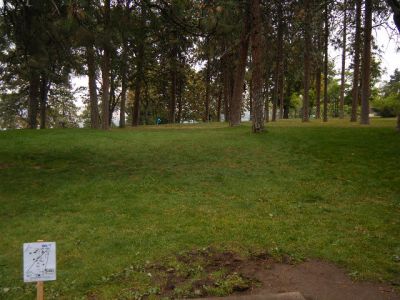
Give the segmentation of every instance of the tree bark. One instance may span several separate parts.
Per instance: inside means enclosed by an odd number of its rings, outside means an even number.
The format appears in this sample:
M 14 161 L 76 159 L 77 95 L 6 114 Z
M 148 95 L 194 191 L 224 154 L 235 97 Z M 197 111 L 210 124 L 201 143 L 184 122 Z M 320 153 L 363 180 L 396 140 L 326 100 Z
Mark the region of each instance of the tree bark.
M 177 87 L 178 94 L 178 98 L 177 96 L 178 102 L 178 107 L 177 122 L 180 123 L 181 123 L 182 119 L 183 98 L 183 79 L 181 74 L 179 77 L 178 84 L 178 89 Z
M 318 65 L 316 72 L 316 119 L 320 119 L 321 117 L 321 69 Z
M 206 86 L 205 97 L 204 109 L 205 108 L 203 119 L 203 122 L 209 122 L 210 120 L 210 95 L 211 67 L 211 61 L 210 63 L 211 58 L 209 54 L 209 50 L 207 49 L 207 61 L 206 65 L 205 84 Z M 208 40 L 207 42 L 207 47 L 208 49 Z
M 96 75 L 96 70 L 93 45 L 86 47 L 86 58 L 88 70 L 88 82 L 89 92 L 90 106 L 90 110 L 91 128 L 96 129 L 100 128 L 99 119 L 98 98 L 97 98 Z
M 102 129 L 107 130 L 109 129 L 109 105 L 110 101 L 109 97 L 110 77 L 110 52 L 109 45 L 105 45 L 103 51 L 104 51 L 103 55 L 102 68 Z M 108 30 L 110 19 L 110 0 L 105 0 L 104 7 L 105 16 L 104 17 L 104 21 L 106 30 Z
M 323 122 L 327 122 L 328 120 L 328 64 L 329 58 L 328 54 L 329 40 L 329 18 L 328 13 L 329 15 L 328 6 L 328 0 L 325 0 L 324 25 L 324 90 L 323 111 Z
M 42 74 L 41 78 L 40 89 L 40 129 L 45 129 L 46 127 L 46 114 L 47 108 L 46 110 L 47 102 L 49 87 L 49 83 L 47 78 Z
M 229 71 L 228 63 L 228 59 L 225 55 L 222 62 L 223 74 L 223 92 L 224 110 L 225 122 L 229 122 L 229 109 L 231 94 L 231 83 L 230 85 L 231 79 L 231 75 Z
M 30 76 L 29 85 L 29 89 L 28 110 L 28 128 L 32 129 L 36 129 L 37 127 L 37 120 L 39 100 L 39 93 L 40 79 L 39 75 L 32 71 Z
M 386 0 L 387 3 L 391 8 L 393 12 L 393 19 L 396 26 L 400 34 L 400 1 L 398 0 Z
M 262 24 L 261 17 L 261 13 L 260 0 L 252 0 L 251 3 L 252 27 L 251 33 L 252 55 L 252 98 L 253 102 L 252 109 L 253 120 L 252 125 L 252 132 L 257 133 L 264 131 L 264 103 L 262 90 L 263 84 L 262 74 L 263 58 L 263 39 Z
M 127 44 L 125 40 L 123 42 L 122 56 L 121 63 L 121 95 L 120 112 L 119 128 L 124 128 L 126 125 L 126 105 L 127 83 Z
M 274 77 L 274 88 L 272 94 L 272 114 L 271 121 L 274 122 L 276 121 L 277 113 L 278 92 L 279 88 L 278 86 L 279 84 L 279 60 L 278 57 L 275 64 Z
M 290 102 L 291 92 L 291 85 L 289 80 L 287 83 L 286 93 L 287 97 L 287 101 L 285 101 L 284 110 L 283 119 L 289 119 Z
M 250 29 L 248 12 L 246 10 L 244 20 L 244 26 L 241 38 L 239 49 L 239 54 L 238 61 L 236 66 L 234 82 L 232 99 L 230 105 L 230 126 L 236 126 L 240 125 L 241 121 L 242 96 L 243 94 L 243 85 L 247 60 L 248 49 L 249 45 L 249 33 Z
M 369 99 L 370 95 L 371 65 L 371 43 L 372 35 L 371 37 L 372 25 L 372 0 L 365 0 L 365 12 L 364 35 L 364 43 L 362 67 L 362 82 L 361 105 L 361 110 L 360 123 L 365 125 L 369 125 Z
M 311 15 L 310 0 L 305 0 L 304 35 L 304 84 L 303 107 L 303 111 L 302 122 L 309 122 L 309 97 L 310 75 L 310 69 L 311 51 L 310 46 L 311 48 L 311 26 L 310 21 Z
M 362 0 L 356 0 L 356 28 L 354 44 L 354 59 L 353 78 L 352 95 L 352 99 L 351 122 L 357 122 L 357 113 L 359 94 L 360 59 L 361 46 L 361 10 Z
M 176 113 L 176 99 L 177 79 L 177 75 L 176 58 L 173 58 L 171 72 L 171 93 L 169 107 L 169 123 L 175 123 Z
M 268 83 L 266 83 L 265 86 L 265 122 L 268 123 L 269 123 L 270 120 L 269 115 L 269 106 L 270 88 Z
M 223 87 L 219 86 L 218 94 L 217 105 L 217 122 L 221 122 L 221 115 L 222 101 L 222 97 L 223 91 L 222 93 L 222 88 Z
M 136 74 L 135 85 L 134 102 L 133 113 L 132 122 L 132 126 L 138 126 L 140 123 L 141 100 L 141 93 L 143 78 L 143 72 L 144 50 L 144 41 L 141 41 L 138 46 L 138 55 L 136 59 Z
M 345 77 L 346 57 L 346 50 L 347 42 L 346 44 L 347 36 L 347 0 L 344 0 L 344 15 L 343 28 L 342 49 L 342 59 L 341 80 L 340 98 L 339 111 L 339 118 L 342 119 L 344 118 L 344 102 L 345 82 Z
M 282 1 L 278 1 L 278 53 L 278 91 L 279 113 L 279 118 L 281 119 L 283 118 L 284 96 L 284 55 L 283 50 L 284 52 L 283 45 L 283 33 L 284 29 L 283 14 Z

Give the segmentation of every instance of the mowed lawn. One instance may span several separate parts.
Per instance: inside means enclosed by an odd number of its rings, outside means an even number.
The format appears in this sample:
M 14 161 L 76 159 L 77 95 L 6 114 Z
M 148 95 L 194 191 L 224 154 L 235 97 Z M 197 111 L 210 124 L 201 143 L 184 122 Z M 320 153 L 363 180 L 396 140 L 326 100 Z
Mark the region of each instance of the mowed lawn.
M 209 246 L 236 251 L 243 254 L 265 250 L 278 257 L 286 253 L 295 259 L 318 258 L 331 261 L 345 268 L 355 278 L 400 283 L 400 134 L 395 131 L 395 119 L 375 119 L 369 128 L 343 121 L 331 121 L 327 125 L 315 120 L 306 125 L 298 121 L 287 120 L 267 125 L 268 131 L 262 134 L 251 134 L 249 123 L 233 129 L 221 124 L 141 127 L 137 129 L 114 129 L 107 132 L 82 129 L 32 131 L 24 130 L 0 132 L 0 298 L 19 299 L 33 299 L 35 285 L 22 283 L 22 243 L 40 240 L 57 241 L 57 281 L 45 284 L 50 298 L 81 298 L 95 291 L 105 298 L 114 298 L 122 289 L 146 286 L 149 280 L 146 273 L 134 274 L 131 281 L 106 281 L 109 277 L 131 266 L 141 266 L 149 262 L 164 262 L 180 252 Z

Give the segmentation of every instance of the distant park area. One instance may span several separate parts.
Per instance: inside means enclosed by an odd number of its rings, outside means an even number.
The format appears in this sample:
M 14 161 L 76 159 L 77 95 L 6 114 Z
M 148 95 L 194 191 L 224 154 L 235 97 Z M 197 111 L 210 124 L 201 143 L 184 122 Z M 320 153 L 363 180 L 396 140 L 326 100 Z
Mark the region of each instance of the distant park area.
M 151 126 L 103 131 L 84 129 L 18 130 L 0 132 L 0 224 L 1 232 L 0 255 L 0 298 L 31 299 L 35 296 L 35 285 L 24 284 L 21 276 L 21 261 L 22 243 L 41 239 L 57 242 L 57 280 L 46 285 L 48 298 L 61 299 L 117 299 L 132 299 L 160 295 L 162 280 L 155 276 L 154 266 L 165 266 L 165 273 L 178 270 L 196 276 L 198 269 L 185 269 L 191 262 L 176 258 L 181 254 L 209 248 L 236 253 L 244 258 L 256 253 L 265 253 L 278 261 L 285 257 L 295 264 L 306 259 L 318 259 L 331 262 L 343 268 L 354 279 L 399 284 L 400 268 L 400 175 L 399 171 L 400 135 L 395 131 L 396 119 L 373 119 L 368 127 L 342 120 L 333 120 L 328 123 L 317 121 L 302 123 L 298 120 L 283 120 L 266 126 L 267 130 L 257 135 L 251 134 L 249 122 L 232 129 L 221 123 Z M 185 286 L 176 286 L 173 297 L 197 296 L 185 290 Z M 222 295 L 226 285 L 222 285 L 210 295 Z

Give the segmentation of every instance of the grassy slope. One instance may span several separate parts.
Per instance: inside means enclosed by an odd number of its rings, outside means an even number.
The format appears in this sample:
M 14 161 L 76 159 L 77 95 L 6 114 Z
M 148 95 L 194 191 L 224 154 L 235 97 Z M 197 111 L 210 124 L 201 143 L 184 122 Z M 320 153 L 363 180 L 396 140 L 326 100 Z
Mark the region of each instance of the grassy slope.
M 124 286 L 102 283 L 102 278 L 133 264 L 143 264 L 147 260 L 159 260 L 179 251 L 210 245 L 244 252 L 257 249 L 266 249 L 277 254 L 286 253 L 298 258 L 309 257 L 323 258 L 338 263 L 360 278 L 379 280 L 396 280 L 400 275 L 399 263 L 395 261 L 400 255 L 400 180 L 399 171 L 400 135 L 394 131 L 395 120 L 374 120 L 373 126 L 367 128 L 334 121 L 327 125 L 316 121 L 305 125 L 295 121 L 283 121 L 270 125 L 267 134 L 251 135 L 249 127 L 227 128 L 219 124 L 178 127 L 163 126 L 111 131 L 70 130 L 22 131 L 0 132 L 0 224 L 1 232 L 0 255 L 0 287 L 13 288 L 6 294 L 13 298 L 29 296 L 33 286 L 22 284 L 21 265 L 22 243 L 40 239 L 57 241 L 58 255 L 58 280 L 46 285 L 64 295 L 83 295 L 89 290 L 99 290 L 110 296 Z M 145 283 L 146 279 L 138 277 L 135 284 Z M 24 292 L 16 287 L 26 287 Z

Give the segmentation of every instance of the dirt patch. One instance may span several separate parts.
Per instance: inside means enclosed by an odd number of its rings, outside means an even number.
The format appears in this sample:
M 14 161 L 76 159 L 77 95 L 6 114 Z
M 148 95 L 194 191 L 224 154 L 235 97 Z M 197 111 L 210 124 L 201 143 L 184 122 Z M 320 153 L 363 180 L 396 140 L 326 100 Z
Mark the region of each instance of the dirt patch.
M 168 266 L 156 265 L 152 265 L 147 268 L 147 272 L 154 275 L 153 282 L 160 287 L 159 295 L 164 297 L 177 298 L 215 296 L 221 296 L 234 293 L 241 293 L 246 291 L 250 291 L 259 286 L 260 282 L 252 276 L 248 276 L 241 272 L 242 268 L 250 262 L 245 260 L 236 254 L 228 251 L 222 252 L 212 248 L 205 249 L 188 252 L 177 256 L 174 264 Z
M 400 294 L 392 285 L 367 282 L 353 282 L 345 271 L 333 264 L 316 260 L 311 260 L 300 263 L 294 263 L 289 256 L 283 256 L 279 262 L 267 253 L 258 253 L 245 258 L 233 252 L 226 251 L 222 252 L 212 248 L 206 248 L 175 256 L 174 260 L 167 265 L 155 264 L 148 264 L 141 270 L 151 278 L 151 288 L 147 292 L 138 294 L 140 299 L 147 298 L 195 298 L 216 299 L 210 297 L 219 297 L 229 295 L 235 295 L 226 299 L 259 299 L 265 296 L 278 293 L 300 292 L 307 300 L 352 300 L 356 299 L 369 300 L 377 300 L 381 299 L 400 300 Z M 128 289 L 132 293 L 138 293 L 133 289 Z
M 306 262 L 294 265 L 275 263 L 271 265 L 257 267 L 251 271 L 254 277 L 262 283 L 262 287 L 252 292 L 256 294 L 271 293 L 278 293 L 296 291 L 301 292 L 306 299 L 343 300 L 352 300 L 357 299 L 368 300 L 389 299 L 394 300 L 400 299 L 399 293 L 391 285 L 366 282 L 354 282 L 345 272 L 345 271 L 330 263 L 315 260 L 311 260 Z

